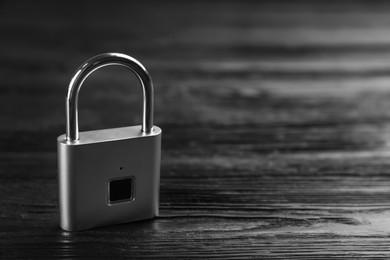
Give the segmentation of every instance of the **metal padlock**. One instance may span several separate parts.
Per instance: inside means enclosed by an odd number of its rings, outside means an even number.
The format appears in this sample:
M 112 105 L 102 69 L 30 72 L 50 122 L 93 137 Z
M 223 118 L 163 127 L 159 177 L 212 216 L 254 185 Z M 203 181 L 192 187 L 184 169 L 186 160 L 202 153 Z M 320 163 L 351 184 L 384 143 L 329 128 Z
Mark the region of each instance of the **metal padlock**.
M 124 54 L 109 53 L 96 56 L 82 64 L 75 74 L 70 83 L 66 100 L 66 134 L 57 137 L 59 184 L 60 227 L 67 231 L 75 231 L 84 230 L 96 227 L 123 223 L 153 218 L 158 215 L 159 205 L 160 164 L 161 152 L 161 140 L 162 130 L 158 127 L 153 125 L 153 86 L 151 78 L 143 65 L 133 58 Z M 79 91 L 84 81 L 91 73 L 100 68 L 109 65 L 119 65 L 127 68 L 134 72 L 140 81 L 143 89 L 143 125 L 91 131 L 79 132 L 78 125 L 78 97 Z

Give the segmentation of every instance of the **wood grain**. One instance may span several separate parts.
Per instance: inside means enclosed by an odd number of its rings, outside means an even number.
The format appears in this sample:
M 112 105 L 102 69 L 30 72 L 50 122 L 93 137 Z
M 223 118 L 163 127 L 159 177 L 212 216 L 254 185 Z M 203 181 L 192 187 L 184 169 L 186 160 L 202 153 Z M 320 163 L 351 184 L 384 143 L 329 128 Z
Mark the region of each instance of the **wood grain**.
M 103 2 L 0 1 L 0 113 L 2 121 L 0 125 L 0 258 L 201 258 L 240 259 L 252 258 L 283 259 L 390 259 L 390 115 L 390 77 L 387 72 L 390 62 L 390 4 L 385 1 L 307 1 L 287 1 L 148 1 L 136 4 L 125 1 Z M 156 102 L 155 123 L 163 129 L 160 216 L 155 219 L 75 233 L 61 231 L 58 226 L 56 137 L 65 131 L 64 101 L 68 83 L 75 69 L 88 57 L 107 51 L 123 52 L 142 60 L 155 81 Z M 83 88 L 80 99 L 80 123 L 83 130 L 139 124 L 141 94 L 135 79 L 119 68 L 106 68 L 91 76 Z

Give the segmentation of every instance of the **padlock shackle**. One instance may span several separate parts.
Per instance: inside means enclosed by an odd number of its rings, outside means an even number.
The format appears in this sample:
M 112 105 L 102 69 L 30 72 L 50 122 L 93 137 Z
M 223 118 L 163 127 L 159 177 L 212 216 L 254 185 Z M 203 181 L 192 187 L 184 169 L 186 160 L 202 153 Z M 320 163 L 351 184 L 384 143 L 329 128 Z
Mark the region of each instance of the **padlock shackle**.
M 80 89 L 83 83 L 88 76 L 100 68 L 111 65 L 117 65 L 126 67 L 135 73 L 141 83 L 143 90 L 143 111 L 142 132 L 149 133 L 153 131 L 153 116 L 154 94 L 152 79 L 143 65 L 138 61 L 130 56 L 118 53 L 105 53 L 96 56 L 83 63 L 78 69 L 70 82 L 66 99 L 66 140 L 71 142 L 79 140 L 78 113 L 78 98 Z

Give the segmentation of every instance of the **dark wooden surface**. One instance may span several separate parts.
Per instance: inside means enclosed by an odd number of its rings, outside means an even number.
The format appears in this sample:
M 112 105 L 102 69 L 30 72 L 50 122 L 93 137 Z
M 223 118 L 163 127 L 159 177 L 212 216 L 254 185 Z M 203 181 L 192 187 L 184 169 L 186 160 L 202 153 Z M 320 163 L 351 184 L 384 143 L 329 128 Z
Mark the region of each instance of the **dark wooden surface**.
M 390 4 L 385 1 L 223 1 L 147 1 L 137 5 L 126 1 L 99 2 L 0 1 L 0 258 L 118 258 L 223 258 L 314 259 L 347 258 L 390 259 Z M 154 79 L 156 100 L 155 124 L 163 128 L 160 216 L 153 220 L 73 233 L 61 231 L 58 226 L 56 137 L 65 131 L 64 99 L 69 81 L 76 68 L 86 59 L 96 54 L 110 51 L 126 53 L 142 60 Z M 80 99 L 80 125 L 83 130 L 139 124 L 141 91 L 135 79 L 121 68 L 106 68 L 92 75 L 83 88 Z

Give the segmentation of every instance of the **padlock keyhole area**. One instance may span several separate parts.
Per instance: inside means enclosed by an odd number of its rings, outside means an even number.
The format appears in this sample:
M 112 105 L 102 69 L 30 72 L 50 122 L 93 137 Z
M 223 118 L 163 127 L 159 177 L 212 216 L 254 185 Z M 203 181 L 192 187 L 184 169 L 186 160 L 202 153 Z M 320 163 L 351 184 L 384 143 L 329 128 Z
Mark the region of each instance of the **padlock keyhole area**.
M 132 176 L 128 177 L 109 180 L 108 187 L 108 203 L 111 204 L 115 204 L 120 203 L 129 202 L 134 200 L 134 178 L 135 177 Z

